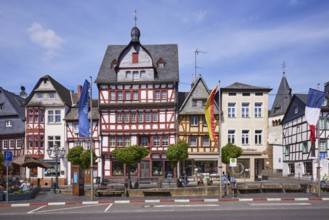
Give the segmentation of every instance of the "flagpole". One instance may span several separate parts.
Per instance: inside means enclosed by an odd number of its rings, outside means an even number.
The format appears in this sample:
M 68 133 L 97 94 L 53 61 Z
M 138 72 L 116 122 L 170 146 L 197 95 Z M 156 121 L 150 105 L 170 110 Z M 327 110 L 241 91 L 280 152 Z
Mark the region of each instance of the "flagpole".
M 95 200 L 94 199 L 94 190 L 93 173 L 93 118 L 92 120 L 93 113 L 92 96 L 92 76 L 90 76 L 90 167 L 91 185 L 91 201 Z
M 219 111 L 218 116 L 219 114 L 218 123 L 219 127 L 218 132 L 218 151 L 219 155 L 218 162 L 219 173 L 220 181 L 220 200 L 222 197 L 222 157 L 221 140 L 221 135 L 220 137 L 221 131 L 221 110 L 220 95 L 221 97 L 220 88 L 220 81 L 218 81 L 218 109 Z
M 317 174 L 318 184 L 317 182 L 318 188 L 318 197 L 320 197 L 321 193 L 321 185 L 320 181 L 321 177 L 320 164 L 320 136 L 319 125 L 319 121 L 318 119 L 316 126 L 316 133 L 315 131 L 317 142 L 317 150 L 318 148 L 317 157 Z M 317 90 L 320 90 L 319 86 L 320 84 L 317 85 Z M 321 116 L 321 112 L 320 110 L 320 114 Z

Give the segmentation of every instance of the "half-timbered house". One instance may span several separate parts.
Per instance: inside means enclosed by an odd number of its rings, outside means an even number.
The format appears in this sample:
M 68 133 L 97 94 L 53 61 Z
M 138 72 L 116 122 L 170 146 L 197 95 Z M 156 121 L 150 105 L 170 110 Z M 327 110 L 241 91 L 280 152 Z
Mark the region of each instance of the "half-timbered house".
M 2 154 L 7 150 L 12 151 L 13 157 L 24 156 L 25 124 L 25 102 L 26 96 L 25 89 L 22 85 L 21 90 L 21 94 L 17 95 L 4 89 L 0 86 L 0 150 Z M 10 173 L 13 175 L 24 175 L 23 171 L 18 166 L 14 166 Z
M 78 103 L 82 87 L 81 88 L 81 84 L 78 88 L 78 93 L 72 94 L 72 107 L 64 119 L 66 123 L 65 129 L 66 135 L 66 139 L 67 145 L 69 150 L 77 146 L 82 146 L 84 150 L 90 149 L 91 146 L 90 137 L 79 137 L 79 132 Z M 92 104 L 93 108 L 90 112 L 90 102 L 88 102 L 89 106 L 89 111 L 88 116 L 89 120 L 92 111 L 92 120 L 93 124 L 92 129 L 92 133 L 93 149 L 97 157 L 100 157 L 101 153 L 99 137 L 99 117 L 98 104 L 98 100 L 93 100 Z M 89 183 L 91 177 L 90 173 L 90 169 L 86 169 L 84 174 L 85 182 Z M 94 177 L 100 176 L 102 167 L 98 166 L 94 171 L 93 176 Z M 68 169 L 68 176 L 71 176 L 71 167 L 69 162 Z M 102 163 L 98 163 L 99 166 Z M 95 161 L 98 162 L 98 160 Z
M 319 166 L 318 161 L 320 161 L 320 168 L 321 176 L 329 171 L 328 155 L 329 125 L 329 108 L 328 101 L 329 83 L 326 83 L 325 89 L 327 96 L 325 101 L 322 106 L 316 133 L 317 141 L 313 144 L 309 140 L 310 134 L 310 130 L 305 117 L 305 110 L 307 99 L 307 94 L 294 94 L 282 121 L 283 133 L 283 175 L 314 180 L 317 178 L 317 167 Z
M 53 165 L 53 168 L 46 169 L 40 168 L 27 169 L 27 177 L 38 177 L 41 181 L 41 185 L 45 184 L 50 184 L 51 179 L 55 177 L 55 172 L 59 173 L 59 185 L 66 184 L 68 167 L 66 158 L 59 159 L 57 164 L 58 170 L 54 170 L 56 159 L 50 158 L 46 151 L 55 147 L 64 148 L 67 153 L 66 137 L 64 116 L 70 111 L 72 103 L 71 92 L 47 74 L 39 79 L 28 98 L 27 98 L 25 111 L 26 113 L 26 134 L 25 132 L 26 142 L 25 149 L 26 155 L 35 158 L 40 158 Z
M 130 171 L 132 176 L 139 177 L 157 177 L 164 176 L 166 172 L 171 171 L 170 164 L 165 155 L 166 150 L 169 145 L 176 143 L 176 112 L 179 75 L 178 72 L 178 48 L 176 44 L 144 45 L 140 43 L 140 31 L 136 26 L 131 29 L 131 42 L 127 45 L 110 45 L 107 49 L 96 80 L 98 91 L 100 117 L 101 157 L 103 170 L 102 177 L 107 178 L 123 177 L 127 175 L 125 166 L 112 157 L 111 153 L 114 149 L 131 145 L 136 145 L 150 148 L 150 154 L 141 163 L 131 167 Z
M 189 160 L 185 161 L 185 166 L 180 167 L 185 167 L 185 171 L 188 176 L 195 174 L 196 172 L 209 173 L 217 173 L 217 166 L 219 157 L 218 148 L 218 144 L 210 140 L 207 125 L 205 118 L 204 111 L 208 96 L 209 96 L 210 92 L 201 75 L 198 78 L 192 85 L 191 91 L 188 93 L 186 97 L 180 105 L 178 116 L 178 135 L 179 141 L 184 141 L 189 144 Z M 218 107 L 216 102 L 215 111 L 215 129 L 217 132 L 217 139 L 219 134 L 218 131 Z

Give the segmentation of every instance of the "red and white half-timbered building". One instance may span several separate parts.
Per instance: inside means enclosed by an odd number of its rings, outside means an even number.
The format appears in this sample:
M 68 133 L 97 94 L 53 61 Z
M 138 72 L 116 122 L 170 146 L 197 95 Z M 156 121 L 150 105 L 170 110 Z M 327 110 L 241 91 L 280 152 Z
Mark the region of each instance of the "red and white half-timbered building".
M 101 143 L 101 157 L 98 166 L 102 166 L 102 178 L 112 178 L 126 176 L 127 174 L 124 164 L 119 163 L 115 158 L 112 158 L 111 153 L 115 148 L 126 147 L 132 145 L 136 145 L 149 148 L 150 152 L 149 156 L 143 159 L 141 163 L 131 167 L 130 171 L 132 176 L 147 178 L 148 177 L 161 177 L 171 170 L 170 164 L 165 155 L 167 148 L 170 144 L 176 144 L 176 122 L 178 83 L 179 79 L 178 66 L 178 46 L 173 44 L 155 45 L 142 45 L 139 40 L 140 36 L 140 32 L 137 27 L 133 27 L 131 31 L 131 42 L 127 45 L 110 45 L 107 49 L 96 80 L 99 93 L 100 133 Z

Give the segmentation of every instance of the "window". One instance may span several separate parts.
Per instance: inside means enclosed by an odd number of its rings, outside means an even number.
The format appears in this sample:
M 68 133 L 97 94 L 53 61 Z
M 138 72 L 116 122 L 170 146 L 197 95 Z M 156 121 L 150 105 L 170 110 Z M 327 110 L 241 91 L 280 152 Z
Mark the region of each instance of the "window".
M 54 146 L 59 147 L 61 146 L 61 137 L 59 136 L 48 136 L 48 148 L 53 148 Z M 42 137 L 41 139 L 43 139 Z
M 148 137 L 141 137 L 141 146 L 148 146 Z
M 229 95 L 227 96 L 236 96 L 236 93 L 231 92 L 227 94 Z
M 131 99 L 131 95 L 130 91 L 126 91 L 125 94 L 125 100 L 130 100 Z
M 206 106 L 206 104 L 207 100 L 204 99 L 200 101 L 202 101 L 202 106 Z
M 311 175 L 312 173 L 312 162 L 304 162 L 304 175 Z
M 144 117 L 143 113 L 138 113 L 138 122 L 141 122 L 139 123 L 144 122 Z
M 116 99 L 116 93 L 114 92 L 110 92 L 110 99 L 113 101 L 117 100 Z
M 131 113 L 131 121 L 132 123 L 136 123 L 136 113 Z
M 319 148 L 320 152 L 327 152 L 327 142 L 325 141 L 319 141 Z
M 117 91 L 117 96 L 118 100 L 123 100 L 123 94 L 120 90 L 118 93 Z
M 55 110 L 55 121 L 56 123 L 60 123 L 61 121 L 61 110 Z
M 11 140 L 10 139 L 9 144 L 10 149 L 15 149 L 15 140 Z
M 130 145 L 130 137 L 126 137 L 124 138 L 125 140 L 125 147 L 129 147 Z
M 228 130 L 228 142 L 234 144 L 235 142 L 235 130 Z
M 122 162 L 116 161 L 112 161 L 112 167 L 113 167 L 112 171 L 112 175 L 115 176 L 124 175 L 124 164 Z
M 159 136 L 154 136 L 153 139 L 153 145 L 156 146 L 160 146 L 160 140 Z
M 193 126 L 198 126 L 198 116 L 190 116 L 190 125 Z
M 42 94 L 43 95 L 41 92 L 37 92 L 36 94 L 37 98 L 42 98 Z
M 294 109 L 294 114 L 297 114 L 299 109 L 298 110 L 298 106 L 295 106 Z
M 16 149 L 21 149 L 22 145 L 22 140 L 21 139 L 17 139 L 16 142 Z
M 249 143 L 249 130 L 242 130 L 242 144 L 244 145 L 248 145 Z
M 41 109 L 40 112 L 40 122 L 43 123 L 44 123 L 44 116 L 45 110 Z
M 150 120 L 150 113 L 145 113 L 145 122 L 150 122 L 151 118 Z
M 303 154 L 308 153 L 308 143 L 307 142 L 303 142 L 302 145 L 302 153 L 305 153 Z
M 54 111 L 52 110 L 48 110 L 48 123 L 54 123 Z
M 48 93 L 48 97 L 51 98 L 55 98 L 55 93 Z
M 3 149 L 8 149 L 8 140 L 3 140 Z
M 202 139 L 202 146 L 210 146 L 209 136 L 203 136 Z
M 162 161 L 152 161 L 152 175 L 157 176 L 161 176 L 162 174 Z
M 143 69 L 141 72 L 140 70 L 140 76 L 141 78 L 145 77 L 146 73 Z
M 117 113 L 117 123 L 122 123 L 122 113 Z
M 4 110 L 3 109 L 3 104 L 0 104 L 0 111 Z
M 158 122 L 158 113 L 152 113 L 152 122 Z
M 189 139 L 189 145 L 192 147 L 196 147 L 197 145 L 197 137 L 195 136 L 190 136 Z
M 231 118 L 235 117 L 235 103 L 228 103 L 228 117 Z
M 163 137 L 162 138 L 162 146 L 168 146 L 169 144 L 168 138 L 169 137 L 165 136 Z
M 192 106 L 197 106 L 197 101 L 198 100 L 194 99 L 192 101 Z
M 138 54 L 139 53 L 134 52 L 133 54 L 132 52 L 132 63 L 138 63 L 139 61 L 138 57 L 139 59 Z
M 8 127 L 12 127 L 13 126 L 13 122 L 11 120 L 7 120 L 6 122 L 5 120 L 5 126 Z
M 126 78 L 131 79 L 131 71 L 126 71 Z
M 117 137 L 117 145 L 118 147 L 122 147 L 123 145 L 123 138 L 121 137 Z
M 160 97 L 164 100 L 167 99 L 167 92 L 168 91 L 164 90 L 161 92 L 161 96 L 163 97 Z
M 125 123 L 129 123 L 129 113 L 124 113 L 124 121 Z
M 290 146 L 288 145 L 289 146 L 285 146 L 284 151 L 284 153 L 287 157 L 290 153 Z
M 262 130 L 255 130 L 255 144 L 257 145 L 261 145 L 262 143 Z
M 135 91 L 133 93 L 133 100 L 138 100 L 138 93 L 139 92 Z
M 155 99 L 160 99 L 160 91 L 156 91 L 153 93 L 155 93 L 154 97 L 155 95 Z
M 249 117 L 249 103 L 242 103 L 242 117 L 245 118 Z
M 110 147 L 115 147 L 115 137 L 111 136 L 110 137 Z
M 207 125 L 206 119 L 204 115 L 202 117 L 202 123 L 203 127 L 206 127 Z
M 261 118 L 262 116 L 262 103 L 255 103 L 255 107 L 254 111 L 255 115 L 255 118 Z
M 75 148 L 77 146 L 83 146 L 81 141 L 75 141 L 74 144 Z
M 256 91 L 255 96 L 263 96 L 263 93 L 261 92 L 257 92 Z
M 250 96 L 250 93 L 242 93 L 242 96 Z
M 137 71 L 133 71 L 133 81 L 140 79 L 139 78 L 139 72 Z

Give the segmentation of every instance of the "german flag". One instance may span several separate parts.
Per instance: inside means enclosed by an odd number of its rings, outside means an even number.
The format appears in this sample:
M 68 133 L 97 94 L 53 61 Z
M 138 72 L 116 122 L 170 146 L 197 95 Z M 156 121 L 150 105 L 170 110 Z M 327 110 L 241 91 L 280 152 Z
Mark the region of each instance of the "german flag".
M 210 139 L 213 141 L 217 141 L 217 138 L 215 130 L 215 116 L 214 118 L 215 110 L 215 96 L 217 89 L 218 86 L 215 86 L 215 87 L 210 94 L 207 100 L 205 108 L 205 117 L 207 124 L 209 135 Z

